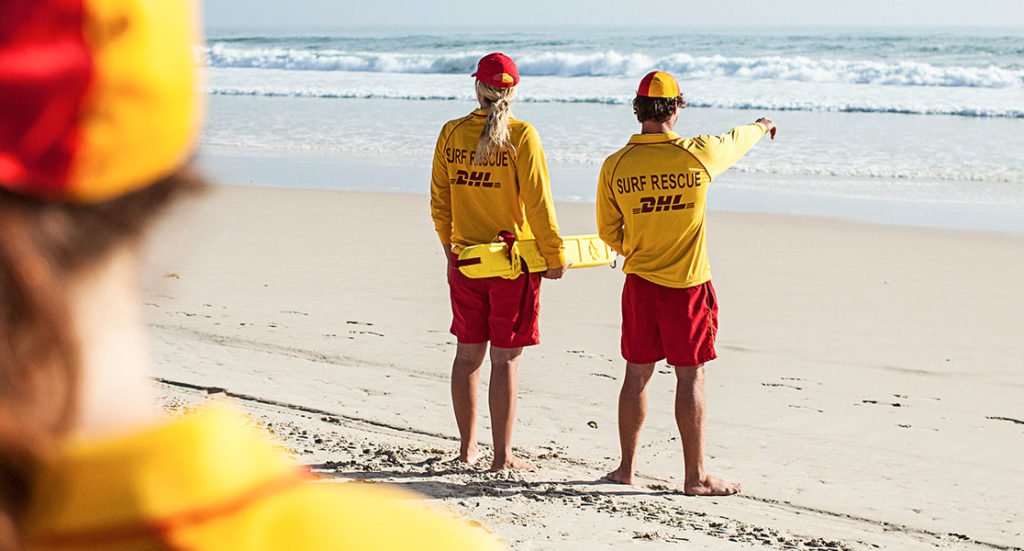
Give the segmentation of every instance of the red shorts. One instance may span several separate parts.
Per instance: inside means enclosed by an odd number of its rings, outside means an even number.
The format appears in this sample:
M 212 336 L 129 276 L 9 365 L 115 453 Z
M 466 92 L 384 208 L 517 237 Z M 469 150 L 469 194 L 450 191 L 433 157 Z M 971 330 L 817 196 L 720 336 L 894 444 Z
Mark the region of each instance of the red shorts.
M 460 343 L 480 343 L 490 341 L 493 347 L 512 348 L 539 344 L 539 315 L 540 273 L 523 275 L 513 280 L 497 277 L 475 279 L 466 277 L 462 272 L 453 266 L 449 270 L 448 278 L 453 318 L 450 331 Z M 528 289 L 524 300 L 524 291 L 528 278 L 533 282 L 532 289 Z M 452 261 L 457 260 L 457 255 L 452 254 Z
M 697 366 L 717 357 L 714 346 L 718 325 L 717 299 L 711 281 L 694 287 L 681 289 L 666 287 L 646 280 L 636 274 L 627 274 L 622 296 L 622 330 L 621 349 L 623 357 L 629 362 L 643 364 L 656 362 L 667 358 L 667 364 L 678 367 Z

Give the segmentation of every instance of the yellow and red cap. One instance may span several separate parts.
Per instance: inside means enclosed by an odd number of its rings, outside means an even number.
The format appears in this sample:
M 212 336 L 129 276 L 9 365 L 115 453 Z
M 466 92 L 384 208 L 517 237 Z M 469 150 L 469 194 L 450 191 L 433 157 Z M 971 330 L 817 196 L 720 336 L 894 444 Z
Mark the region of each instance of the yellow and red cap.
M 517 85 L 520 79 L 518 68 L 511 58 L 499 52 L 495 52 L 481 58 L 478 63 L 477 71 L 471 75 L 484 83 L 497 88 L 508 88 Z
M 666 72 L 660 71 L 652 71 L 642 78 L 637 91 L 637 95 L 646 97 L 659 98 L 671 98 L 680 96 L 680 89 L 678 84 L 674 78 Z
M 0 6 L 0 188 L 59 202 L 93 203 L 115 198 L 148 185 L 178 169 L 191 155 L 199 126 L 200 101 L 196 92 L 196 70 L 191 47 L 199 41 L 197 14 L 194 0 L 5 0 Z

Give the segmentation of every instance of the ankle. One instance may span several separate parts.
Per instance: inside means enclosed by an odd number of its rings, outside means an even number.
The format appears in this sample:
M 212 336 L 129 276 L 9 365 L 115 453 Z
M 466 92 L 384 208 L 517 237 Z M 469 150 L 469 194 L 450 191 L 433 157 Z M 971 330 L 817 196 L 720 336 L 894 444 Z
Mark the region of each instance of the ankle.
M 626 473 L 631 474 L 635 472 L 635 462 L 628 462 L 622 461 L 616 470 L 621 473 Z
M 702 484 L 706 482 L 708 478 L 708 473 L 702 469 L 700 469 L 692 472 L 690 471 L 685 472 L 684 477 L 685 484 Z

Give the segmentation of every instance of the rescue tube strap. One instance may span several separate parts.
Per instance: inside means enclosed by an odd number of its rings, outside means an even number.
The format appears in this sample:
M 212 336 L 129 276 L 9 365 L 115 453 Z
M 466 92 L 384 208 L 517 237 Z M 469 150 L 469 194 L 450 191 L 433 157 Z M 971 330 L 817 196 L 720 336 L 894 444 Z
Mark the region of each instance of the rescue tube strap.
M 536 313 L 529 301 L 534 294 L 537 283 L 530 273 L 529 266 L 525 258 L 517 254 L 515 247 L 516 236 L 508 231 L 503 230 L 498 234 L 496 241 L 504 243 L 511 263 L 514 269 L 517 259 L 521 273 L 525 275 L 517 319 L 513 327 L 513 332 L 520 335 L 523 328 L 532 326 Z

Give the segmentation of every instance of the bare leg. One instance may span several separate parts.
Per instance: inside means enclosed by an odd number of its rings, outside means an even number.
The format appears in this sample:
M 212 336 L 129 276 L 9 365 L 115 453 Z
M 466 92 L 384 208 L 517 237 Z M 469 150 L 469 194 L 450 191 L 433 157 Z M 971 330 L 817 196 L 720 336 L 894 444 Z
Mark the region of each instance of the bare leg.
M 618 419 L 620 443 L 622 456 L 619 468 L 607 474 L 606 478 L 614 482 L 633 485 L 639 434 L 645 419 L 647 410 L 647 386 L 654 372 L 655 363 L 639 364 L 627 362 L 625 376 L 619 397 L 618 410 Z
M 685 367 L 675 367 L 677 386 L 675 406 L 675 414 L 683 446 L 685 470 L 684 493 L 688 495 L 721 496 L 738 493 L 741 488 L 739 484 L 728 482 L 711 475 L 705 471 L 703 442 L 705 419 L 704 365 Z
M 515 417 L 518 387 L 517 367 L 522 348 L 503 348 L 491 346 L 490 353 L 492 367 L 489 388 L 489 407 L 491 416 L 494 451 L 494 458 L 490 471 L 497 471 L 507 469 L 532 471 L 536 468 L 531 464 L 514 456 L 512 449 L 511 438 Z
M 452 369 L 451 386 L 452 401 L 461 441 L 459 460 L 473 465 L 482 455 L 477 446 L 476 432 L 477 391 L 480 375 L 480 370 L 487 348 L 487 342 L 482 343 L 458 343 L 456 354 Z

